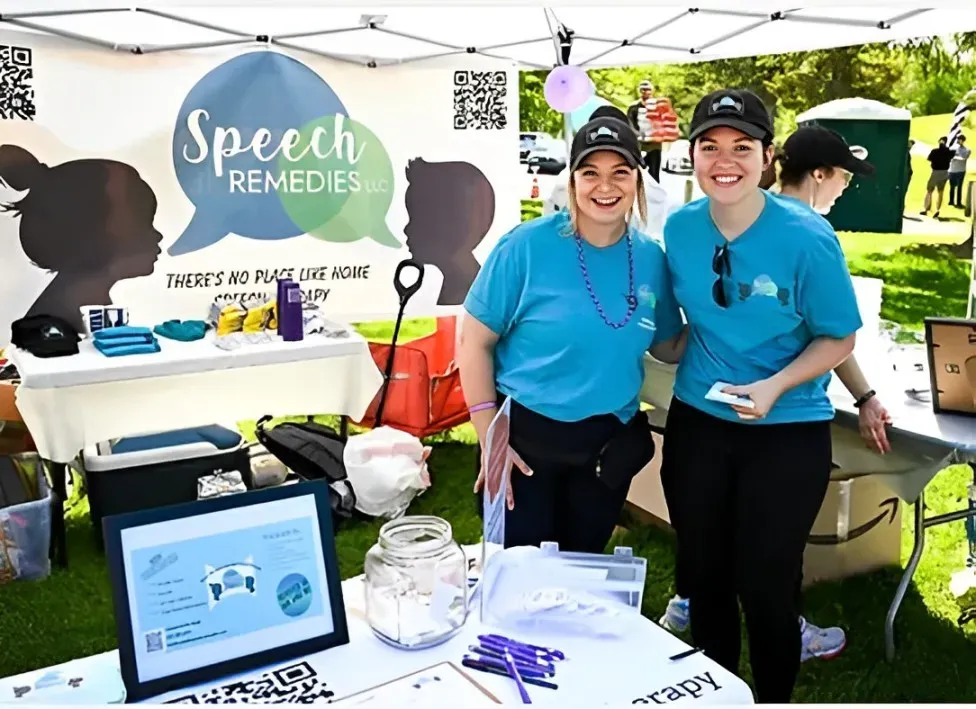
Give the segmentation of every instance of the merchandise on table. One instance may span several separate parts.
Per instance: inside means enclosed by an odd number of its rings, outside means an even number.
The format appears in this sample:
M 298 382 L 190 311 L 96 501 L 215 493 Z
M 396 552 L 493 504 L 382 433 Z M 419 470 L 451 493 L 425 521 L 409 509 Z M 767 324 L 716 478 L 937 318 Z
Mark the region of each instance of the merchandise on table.
M 95 349 L 108 357 L 155 353 L 160 351 L 160 346 L 152 331 L 145 327 L 129 326 L 103 328 L 92 334 L 92 338 Z
M 78 354 L 78 344 L 80 336 L 76 329 L 69 323 L 60 318 L 47 315 L 35 315 L 16 320 L 11 325 L 11 344 L 40 358 L 67 356 Z
M 467 563 L 463 551 L 453 538 L 451 525 L 445 520 L 431 516 L 408 516 L 385 523 L 381 528 L 378 541 L 367 554 L 365 560 L 365 601 L 367 621 L 375 634 L 382 640 L 393 646 L 406 649 L 421 649 L 442 643 L 457 633 L 465 624 L 468 603 Z
M 600 637 L 619 637 L 625 635 L 633 625 L 634 614 L 640 613 L 646 570 L 646 560 L 632 555 L 630 548 L 618 547 L 612 555 L 569 552 L 559 552 L 556 544 L 546 542 L 540 547 L 511 547 L 495 554 L 486 565 L 482 591 L 482 622 L 491 625 L 526 630 Z
M 153 330 L 154 333 L 163 337 L 179 341 L 188 342 L 203 339 L 208 329 L 207 323 L 201 320 L 189 320 L 185 321 L 175 320 L 169 320 L 155 326 Z
M 100 330 L 107 328 L 124 326 L 129 324 L 129 314 L 127 308 L 118 306 L 88 305 L 80 308 L 83 323 L 85 327 L 85 334 L 89 336 Z

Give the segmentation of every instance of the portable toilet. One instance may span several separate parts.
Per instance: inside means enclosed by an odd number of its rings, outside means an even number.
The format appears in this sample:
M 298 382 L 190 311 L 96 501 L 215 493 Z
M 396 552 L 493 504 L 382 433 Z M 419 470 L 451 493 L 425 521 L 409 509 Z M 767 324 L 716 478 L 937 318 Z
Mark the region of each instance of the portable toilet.
M 851 184 L 837 201 L 827 218 L 837 231 L 852 231 L 886 233 L 902 233 L 904 201 L 908 186 L 908 144 L 911 120 L 911 111 L 890 106 L 881 102 L 862 98 L 846 98 L 824 103 L 797 116 L 798 126 L 816 124 L 833 130 L 842 135 L 851 146 L 860 146 L 867 151 L 866 159 L 876 167 L 875 174 L 870 177 L 855 176 Z

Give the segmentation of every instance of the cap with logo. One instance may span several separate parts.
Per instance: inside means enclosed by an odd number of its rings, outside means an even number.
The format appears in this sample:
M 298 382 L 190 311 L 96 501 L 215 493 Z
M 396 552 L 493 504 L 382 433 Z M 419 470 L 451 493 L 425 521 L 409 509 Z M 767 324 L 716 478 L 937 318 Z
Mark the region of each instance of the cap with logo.
M 784 166 L 788 166 L 791 171 L 804 172 L 826 167 L 843 169 L 854 174 L 868 176 L 875 172 L 874 166 L 865 160 L 868 152 L 861 146 L 850 146 L 840 134 L 826 127 L 817 125 L 808 125 L 800 128 L 787 138 L 783 145 Z
M 718 127 L 728 127 L 738 130 L 753 138 L 761 140 L 772 137 L 773 133 L 772 119 L 764 103 L 755 93 L 745 89 L 723 89 L 708 94 L 696 104 L 690 127 L 689 140 L 693 142 L 706 132 Z
M 598 151 L 613 151 L 624 157 L 633 169 L 643 164 L 636 134 L 628 124 L 614 117 L 603 116 L 591 120 L 580 128 L 574 137 L 571 148 L 570 161 L 570 170 L 575 171 L 586 157 Z

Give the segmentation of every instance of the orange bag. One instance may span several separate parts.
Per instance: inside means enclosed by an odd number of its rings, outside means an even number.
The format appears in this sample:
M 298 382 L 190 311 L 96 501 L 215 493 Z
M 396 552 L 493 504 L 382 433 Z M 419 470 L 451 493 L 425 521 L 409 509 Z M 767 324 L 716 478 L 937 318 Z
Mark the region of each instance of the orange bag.
M 446 430 L 469 420 L 469 415 L 461 387 L 460 376 L 454 357 L 457 321 L 454 316 L 437 318 L 437 330 L 432 334 L 398 346 L 397 340 L 405 306 L 410 297 L 419 290 L 423 277 L 423 265 L 408 259 L 398 265 L 394 278 L 394 285 L 401 300 L 391 343 L 369 343 L 370 351 L 378 368 L 384 372 L 384 383 L 358 424 L 372 428 L 387 425 L 421 438 Z M 418 268 L 418 279 L 413 285 L 406 286 L 399 280 L 405 267 Z

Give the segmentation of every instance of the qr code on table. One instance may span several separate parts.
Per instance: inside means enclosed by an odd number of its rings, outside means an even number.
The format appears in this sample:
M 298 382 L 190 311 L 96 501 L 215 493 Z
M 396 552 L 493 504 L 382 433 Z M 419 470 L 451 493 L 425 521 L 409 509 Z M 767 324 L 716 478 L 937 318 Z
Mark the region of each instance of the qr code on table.
M 212 688 L 201 693 L 187 695 L 171 700 L 165 703 L 211 704 L 234 703 L 296 703 L 300 704 L 329 703 L 335 694 L 318 675 L 315 669 L 307 662 L 303 661 L 277 670 L 266 672 L 253 679 L 243 679 Z
M 165 650 L 165 641 L 164 630 L 163 629 L 151 631 L 145 633 L 146 653 L 160 652 Z
M 30 48 L 5 45 L 0 45 L 0 119 L 5 120 L 19 119 L 29 121 L 34 120 L 36 113 L 34 98 L 32 52 Z
M 454 128 L 459 130 L 468 129 L 504 129 L 508 124 L 507 108 L 508 80 L 506 71 L 454 71 Z

